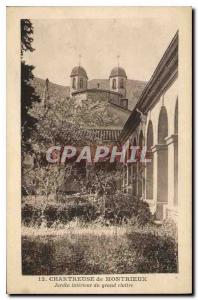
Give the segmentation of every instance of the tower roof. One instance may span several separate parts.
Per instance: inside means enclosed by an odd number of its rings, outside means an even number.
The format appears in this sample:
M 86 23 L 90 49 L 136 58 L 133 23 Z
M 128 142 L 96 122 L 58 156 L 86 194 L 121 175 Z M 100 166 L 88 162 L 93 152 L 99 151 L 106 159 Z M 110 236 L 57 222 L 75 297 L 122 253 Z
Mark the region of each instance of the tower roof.
M 118 76 L 127 78 L 125 70 L 121 67 L 117 66 L 118 67 L 114 67 L 111 71 L 109 78 L 113 77 L 117 77 Z
M 70 77 L 78 76 L 82 76 L 87 78 L 88 79 L 87 73 L 86 72 L 84 68 L 80 66 L 77 66 L 72 69 Z

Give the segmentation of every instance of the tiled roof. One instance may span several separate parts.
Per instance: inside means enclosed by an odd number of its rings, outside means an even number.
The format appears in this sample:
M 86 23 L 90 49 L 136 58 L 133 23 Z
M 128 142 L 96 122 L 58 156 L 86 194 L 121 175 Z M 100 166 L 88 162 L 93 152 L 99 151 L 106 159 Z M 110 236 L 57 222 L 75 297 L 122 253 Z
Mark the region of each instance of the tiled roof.
M 100 140 L 105 141 L 118 141 L 121 131 L 122 130 L 107 129 L 109 130 L 105 129 L 90 129 L 87 131 L 91 132 L 92 135 L 93 133 L 93 137 Z

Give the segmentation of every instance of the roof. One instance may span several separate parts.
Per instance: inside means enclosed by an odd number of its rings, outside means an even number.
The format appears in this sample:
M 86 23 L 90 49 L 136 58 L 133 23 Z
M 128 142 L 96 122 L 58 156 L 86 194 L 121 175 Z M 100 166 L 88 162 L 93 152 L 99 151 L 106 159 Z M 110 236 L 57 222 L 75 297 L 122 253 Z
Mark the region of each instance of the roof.
M 120 76 L 123 77 L 127 78 L 125 70 L 121 67 L 117 67 L 119 66 L 115 67 L 111 70 L 111 72 L 109 78 L 114 77 Z
M 122 130 L 110 129 L 104 129 L 98 128 L 96 129 L 88 129 L 88 131 L 92 133 L 94 137 L 94 138 L 103 140 L 104 141 L 118 141 L 121 131 Z
M 90 88 L 86 89 L 73 92 L 72 95 L 80 94 L 80 93 L 95 92 L 97 93 L 101 92 L 105 92 L 111 94 L 116 94 L 120 96 L 121 96 L 121 94 L 117 92 L 106 89 L 94 88 Z
M 70 77 L 78 76 L 82 76 L 87 78 L 88 79 L 87 73 L 86 72 L 84 68 L 80 66 L 77 66 L 72 69 Z

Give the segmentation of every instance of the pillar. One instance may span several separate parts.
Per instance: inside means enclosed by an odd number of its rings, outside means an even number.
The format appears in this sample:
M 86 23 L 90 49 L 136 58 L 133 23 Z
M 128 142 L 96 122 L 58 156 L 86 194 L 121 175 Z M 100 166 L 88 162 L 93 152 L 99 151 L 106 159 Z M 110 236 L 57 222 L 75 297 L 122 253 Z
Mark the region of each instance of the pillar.
M 155 146 L 154 145 L 151 149 L 153 153 L 153 197 L 152 201 L 153 203 L 153 213 L 156 212 L 157 198 L 157 147 Z
M 166 138 L 165 139 L 166 143 L 168 147 L 168 202 L 167 206 L 168 212 L 167 211 L 169 217 L 169 213 L 171 218 L 171 211 L 173 212 L 175 208 L 175 203 L 174 198 L 176 194 L 176 192 L 175 194 L 177 188 L 175 180 L 175 176 L 178 174 L 175 174 L 176 170 L 175 169 L 175 159 L 177 159 L 175 156 L 175 148 L 177 141 L 177 135 L 172 135 Z
M 154 187 L 153 193 L 154 191 L 154 200 L 156 207 L 156 219 L 159 220 L 163 220 L 166 216 L 166 211 L 165 209 L 167 205 L 168 201 L 168 168 L 169 170 L 168 161 L 168 156 L 167 145 L 163 144 L 159 144 L 152 147 L 152 151 L 154 152 L 154 158 L 153 156 L 154 162 L 154 184 L 153 189 Z
M 128 188 L 129 184 L 129 172 L 128 168 L 129 168 L 127 163 L 126 168 L 126 191 L 128 194 L 129 186 Z
M 122 187 L 124 193 L 125 185 L 125 172 L 124 163 L 122 168 L 123 172 L 123 180 Z

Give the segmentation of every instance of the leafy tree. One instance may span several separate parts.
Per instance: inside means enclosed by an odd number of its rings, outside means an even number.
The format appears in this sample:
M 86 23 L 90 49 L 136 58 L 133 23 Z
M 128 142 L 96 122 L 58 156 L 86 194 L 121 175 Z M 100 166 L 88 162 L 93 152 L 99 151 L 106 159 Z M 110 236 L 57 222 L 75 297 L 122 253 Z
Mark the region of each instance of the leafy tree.
M 29 110 L 32 106 L 34 102 L 39 102 L 40 98 L 36 94 L 34 89 L 31 85 L 31 81 L 34 77 L 32 71 L 33 73 L 34 66 L 26 64 L 23 58 L 24 52 L 29 51 L 31 52 L 34 51 L 32 44 L 33 39 L 32 37 L 33 31 L 33 27 L 31 21 L 26 19 L 22 19 L 21 22 L 21 59 L 22 57 L 21 64 L 21 120 L 22 142 L 22 152 L 27 151 L 31 149 L 31 144 L 29 141 L 31 134 L 31 132 L 35 125 L 36 121 L 37 121 L 35 117 L 29 115 Z
M 32 46 L 33 39 L 32 37 L 33 31 L 33 27 L 31 21 L 27 19 L 21 19 L 21 56 L 23 56 L 23 53 L 26 51 L 31 51 L 31 52 L 35 50 Z

